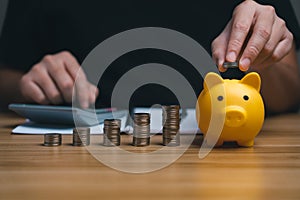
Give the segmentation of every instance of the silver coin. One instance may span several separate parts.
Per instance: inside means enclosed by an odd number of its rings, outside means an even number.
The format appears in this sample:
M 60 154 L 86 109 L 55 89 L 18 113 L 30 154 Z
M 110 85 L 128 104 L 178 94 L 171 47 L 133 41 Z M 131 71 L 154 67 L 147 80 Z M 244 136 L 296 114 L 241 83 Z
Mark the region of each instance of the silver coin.
M 90 145 L 90 128 L 86 127 L 77 127 L 73 129 L 73 146 L 86 146 Z
M 111 147 L 112 146 L 119 146 L 120 144 L 120 132 L 121 120 L 117 119 L 106 119 L 104 120 L 104 124 L 103 133 L 104 131 L 103 138 L 103 146 Z
M 115 138 L 110 138 L 106 136 L 108 135 L 103 135 L 103 146 L 111 147 L 112 146 L 119 146 L 120 144 L 120 135 Z
M 61 145 L 62 141 L 62 135 L 58 133 L 48 133 L 50 134 L 45 134 L 44 137 L 44 146 L 57 146 Z
M 180 137 L 179 133 L 181 116 L 180 115 L 180 106 L 178 105 L 171 105 L 167 106 L 163 106 L 163 121 L 162 119 L 163 127 L 163 131 L 162 135 L 163 139 L 163 145 L 168 146 L 176 146 L 180 145 Z
M 117 128 L 121 126 L 121 120 L 119 119 L 105 119 L 104 121 L 104 125 L 107 127 L 113 127 Z
M 142 146 L 146 146 L 150 144 L 150 114 L 148 113 L 134 113 L 134 117 L 133 134 L 133 140 L 132 145 L 135 146 L 141 147 Z
M 141 138 L 133 137 L 133 146 L 142 147 L 142 146 L 146 146 L 150 145 L 150 137 L 146 138 Z
M 224 68 L 238 68 L 239 67 L 239 63 L 237 62 L 224 62 L 223 65 Z
M 175 136 L 177 137 L 168 138 L 164 137 L 163 138 L 163 145 L 166 146 L 179 146 L 180 144 L 180 135 L 179 134 Z

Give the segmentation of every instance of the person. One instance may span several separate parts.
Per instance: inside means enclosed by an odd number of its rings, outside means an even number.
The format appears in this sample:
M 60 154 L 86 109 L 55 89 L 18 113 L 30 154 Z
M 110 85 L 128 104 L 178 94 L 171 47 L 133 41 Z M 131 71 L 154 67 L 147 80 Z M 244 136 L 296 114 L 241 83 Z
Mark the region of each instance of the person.
M 78 72 L 79 83 L 76 89 L 82 107 L 86 108 L 97 101 L 100 106 L 109 106 L 112 88 L 120 77 L 133 66 L 140 64 L 154 61 L 170 65 L 189 78 L 197 95 L 202 89 L 199 80 L 199 75 L 193 71 L 187 62 L 167 52 L 149 49 L 128 54 L 115 61 L 97 87 L 89 82 L 83 70 L 80 70 L 80 64 L 91 50 L 102 41 L 113 35 L 129 29 L 140 27 L 164 27 L 179 31 L 191 37 L 201 44 L 211 54 L 219 69 L 224 77 L 240 77 L 244 74 L 253 71 L 258 72 L 262 79 L 262 87 L 261 91 L 268 113 L 278 113 L 296 110 L 299 105 L 300 85 L 299 68 L 296 56 L 296 47 L 299 48 L 300 34 L 298 25 L 290 3 L 286 1 L 255 1 L 251 0 L 213 1 L 206 2 L 196 1 L 185 2 L 169 0 L 159 1 L 92 1 L 85 3 L 78 1 L 24 1 L 10 0 L 6 19 L 0 42 L 0 93 L 2 106 L 6 107 L 9 102 L 24 102 L 44 104 L 55 104 L 70 103 L 72 99 L 72 89 Z M 139 106 L 159 101 L 166 104 L 172 93 L 166 89 L 156 85 L 142 87 L 141 91 L 133 95 L 137 99 L 142 99 L 134 106 Z M 239 70 L 226 70 L 222 66 L 225 61 L 231 62 L 239 60 Z M 159 97 L 152 95 L 154 90 Z

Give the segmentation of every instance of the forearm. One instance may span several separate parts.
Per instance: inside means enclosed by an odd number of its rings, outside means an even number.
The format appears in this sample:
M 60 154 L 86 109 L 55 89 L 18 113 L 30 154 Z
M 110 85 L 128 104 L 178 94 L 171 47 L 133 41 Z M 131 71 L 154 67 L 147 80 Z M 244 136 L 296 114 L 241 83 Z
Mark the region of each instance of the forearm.
M 270 113 L 277 113 L 286 112 L 298 109 L 300 104 L 300 79 L 299 68 L 297 62 L 295 51 L 292 51 L 289 55 L 279 62 L 271 66 L 264 68 L 256 70 L 260 74 L 262 81 L 262 85 L 261 92 L 265 102 L 266 110 Z
M 20 80 L 23 74 L 19 71 L 10 69 L 0 69 L 0 98 L 1 96 L 0 102 L 0 106 L 1 110 L 6 109 L 8 104 L 14 102 L 20 102 L 23 100 L 20 92 L 19 85 Z

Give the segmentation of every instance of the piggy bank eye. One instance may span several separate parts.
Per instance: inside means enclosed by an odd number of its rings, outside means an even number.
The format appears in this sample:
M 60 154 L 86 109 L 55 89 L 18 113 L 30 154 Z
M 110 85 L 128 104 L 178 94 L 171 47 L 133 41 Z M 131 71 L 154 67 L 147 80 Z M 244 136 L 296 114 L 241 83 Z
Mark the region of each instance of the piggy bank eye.
M 249 96 L 245 95 L 244 94 L 243 98 L 246 102 L 247 101 L 249 100 Z
M 223 99 L 223 95 L 222 97 L 221 95 L 217 97 L 217 99 L 218 101 L 222 101 Z

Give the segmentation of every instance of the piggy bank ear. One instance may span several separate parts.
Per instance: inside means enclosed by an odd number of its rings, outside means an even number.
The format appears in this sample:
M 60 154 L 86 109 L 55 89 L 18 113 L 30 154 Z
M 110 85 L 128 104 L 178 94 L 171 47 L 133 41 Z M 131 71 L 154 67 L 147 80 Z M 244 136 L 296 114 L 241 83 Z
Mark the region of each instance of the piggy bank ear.
M 243 77 L 240 81 L 242 84 L 246 84 L 251 86 L 255 88 L 258 91 L 260 91 L 261 81 L 259 74 L 255 72 L 250 72 L 252 73 L 249 73 Z
M 205 77 L 203 87 L 204 85 L 204 90 L 207 90 L 214 86 L 218 84 L 220 84 L 224 83 L 224 81 L 221 76 L 216 73 L 210 72 L 208 73 L 207 73 Z

